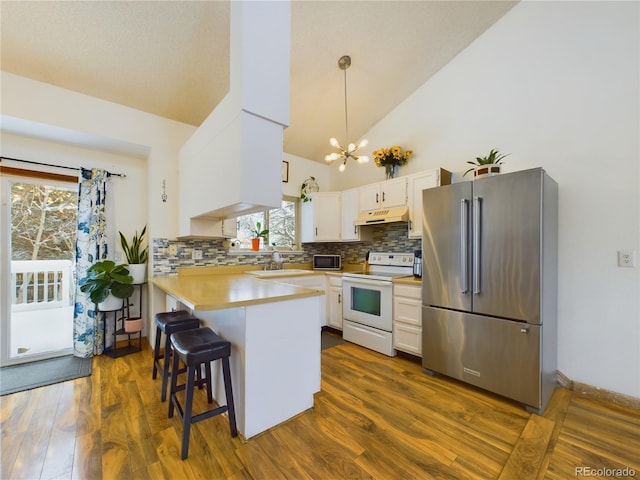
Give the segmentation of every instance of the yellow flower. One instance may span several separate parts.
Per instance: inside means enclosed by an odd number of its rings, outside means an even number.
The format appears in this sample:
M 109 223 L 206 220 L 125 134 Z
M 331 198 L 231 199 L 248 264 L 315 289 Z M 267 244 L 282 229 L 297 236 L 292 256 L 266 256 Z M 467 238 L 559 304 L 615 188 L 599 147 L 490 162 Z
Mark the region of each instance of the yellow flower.
M 405 165 L 408 159 L 412 157 L 412 150 L 402 151 L 402 147 L 396 145 L 389 148 L 381 148 L 373 152 L 374 160 L 377 167 L 383 167 L 395 165 Z

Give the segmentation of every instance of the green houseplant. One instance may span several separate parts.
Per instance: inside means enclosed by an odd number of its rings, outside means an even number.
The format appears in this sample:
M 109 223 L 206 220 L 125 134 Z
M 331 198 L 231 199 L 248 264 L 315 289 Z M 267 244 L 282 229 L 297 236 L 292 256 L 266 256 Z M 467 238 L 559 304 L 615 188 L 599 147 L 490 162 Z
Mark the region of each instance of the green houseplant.
M 476 161 L 467 161 L 467 163 L 475 166 L 465 171 L 463 176 L 474 170 L 474 179 L 482 176 L 499 174 L 502 161 L 508 154 L 500 154 L 497 149 L 491 149 L 488 155 L 484 157 L 476 157 Z
M 260 242 L 260 238 L 264 239 L 266 246 L 267 236 L 270 230 L 264 229 L 263 231 L 261 222 L 256 222 L 255 228 L 250 232 L 253 234 L 252 243 L 252 250 L 257 251 L 259 250 Z
M 146 265 L 148 258 L 148 246 L 143 246 L 143 241 L 146 231 L 146 224 L 140 234 L 136 231 L 130 244 L 122 232 L 119 232 L 122 249 L 129 265 L 129 269 L 130 273 L 133 278 L 133 284 L 137 284 L 144 283 L 146 275 Z
M 115 310 L 122 307 L 123 300 L 131 296 L 133 292 L 134 288 L 132 283 L 133 279 L 129 272 L 127 265 L 123 264 L 116 265 L 112 260 L 104 260 L 96 263 L 87 269 L 87 277 L 83 278 L 79 283 L 81 292 L 87 293 L 99 310 Z M 105 303 L 111 294 L 116 300 L 111 299 L 112 303 Z

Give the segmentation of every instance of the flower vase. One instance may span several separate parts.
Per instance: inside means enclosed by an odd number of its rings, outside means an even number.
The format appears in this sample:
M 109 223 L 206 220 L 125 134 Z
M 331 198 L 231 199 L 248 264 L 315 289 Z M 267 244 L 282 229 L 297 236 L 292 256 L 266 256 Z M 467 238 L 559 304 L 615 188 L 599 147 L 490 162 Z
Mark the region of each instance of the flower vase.
M 393 164 L 387 164 L 389 165 L 385 165 L 386 179 L 390 179 L 394 178 L 397 172 L 397 165 Z

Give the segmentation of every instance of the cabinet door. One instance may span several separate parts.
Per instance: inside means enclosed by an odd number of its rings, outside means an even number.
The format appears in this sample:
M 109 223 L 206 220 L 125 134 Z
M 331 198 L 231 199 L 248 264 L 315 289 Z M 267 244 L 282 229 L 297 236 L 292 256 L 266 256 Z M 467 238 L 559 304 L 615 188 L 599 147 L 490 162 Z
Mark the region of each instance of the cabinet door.
M 311 201 L 302 203 L 300 211 L 301 218 L 300 222 L 301 230 L 300 235 L 302 243 L 310 242 L 329 241 L 340 241 L 341 219 L 341 209 L 340 192 L 316 192 L 311 195 Z
M 381 207 L 388 208 L 399 206 L 405 206 L 407 203 L 407 188 L 406 177 L 402 177 L 400 178 L 388 180 L 380 184 L 380 191 Z
M 342 330 L 343 326 L 342 296 L 342 287 L 332 286 L 329 289 L 329 296 L 328 317 L 327 322 L 329 326 L 337 329 Z
M 342 213 L 341 226 L 341 236 L 342 240 L 358 240 L 358 231 L 359 227 L 352 224 L 357 218 L 359 209 L 358 206 L 358 189 L 350 189 L 342 192 L 341 199 L 341 209 Z
M 357 218 L 359 210 L 359 189 L 352 189 L 341 192 L 342 219 L 341 224 L 341 241 L 372 241 L 372 232 L 369 226 L 357 226 L 353 224 Z
M 379 209 L 381 204 L 380 186 L 379 182 L 374 184 L 368 185 L 358 188 L 359 196 L 359 212 L 366 212 L 375 210 Z
M 438 186 L 440 178 L 439 169 L 433 169 L 415 174 L 408 177 L 408 189 L 409 223 L 409 238 L 421 238 L 422 234 L 422 214 L 423 210 L 422 203 L 422 190 Z
M 314 195 L 313 204 L 314 202 L 315 231 L 314 235 L 316 241 L 340 241 L 341 219 L 341 201 L 339 192 L 327 192 Z
M 222 236 L 225 238 L 233 238 L 237 237 L 237 218 L 231 218 L 223 220 L 222 225 Z

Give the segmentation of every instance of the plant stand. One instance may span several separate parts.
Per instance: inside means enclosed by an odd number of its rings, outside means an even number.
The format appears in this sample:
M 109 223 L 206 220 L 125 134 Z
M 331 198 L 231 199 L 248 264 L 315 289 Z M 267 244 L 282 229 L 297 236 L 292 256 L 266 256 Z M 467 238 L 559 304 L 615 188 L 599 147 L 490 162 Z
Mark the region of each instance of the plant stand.
M 110 313 L 112 315 L 113 327 L 113 344 L 109 350 L 106 349 L 106 336 L 103 340 L 103 347 L 104 353 L 114 358 L 118 358 L 131 353 L 142 351 L 142 328 L 135 332 L 125 330 L 125 322 L 129 320 L 140 320 L 142 317 L 142 291 L 144 283 L 136 284 L 139 289 L 139 302 L 140 308 L 139 317 L 131 317 L 130 310 L 131 304 L 128 298 L 122 307 L 116 310 L 105 311 L 101 311 L 104 315 L 105 326 Z M 126 334 L 128 343 L 126 347 L 117 348 L 117 338 Z M 134 341 L 136 332 L 138 336 L 137 346 L 132 343 L 132 334 Z

